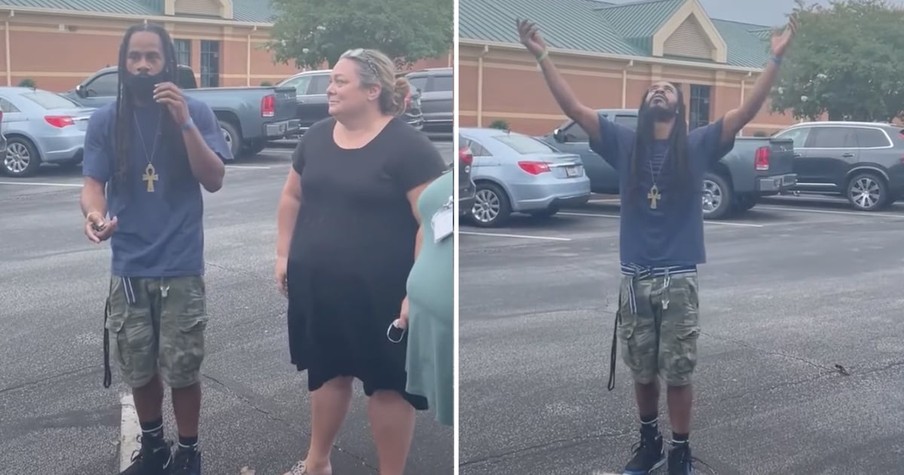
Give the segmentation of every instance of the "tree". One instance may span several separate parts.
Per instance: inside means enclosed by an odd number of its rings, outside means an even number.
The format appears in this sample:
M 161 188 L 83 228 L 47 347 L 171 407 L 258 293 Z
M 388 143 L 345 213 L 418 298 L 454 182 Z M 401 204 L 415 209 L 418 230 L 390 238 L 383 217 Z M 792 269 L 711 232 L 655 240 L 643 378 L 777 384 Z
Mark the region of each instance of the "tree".
M 772 110 L 780 112 L 790 110 L 795 118 L 814 120 L 827 113 L 829 120 L 887 121 L 904 116 L 904 64 L 899 53 L 904 49 L 904 10 L 891 6 L 883 0 L 855 0 L 833 1 L 830 7 L 823 7 L 817 4 L 805 5 L 803 0 L 796 0 L 800 25 L 797 36 L 784 61 L 782 70 L 771 97 Z
M 270 0 L 277 15 L 269 45 L 277 61 L 284 63 L 294 60 L 296 67 L 320 67 L 325 63 L 333 67 L 343 52 L 355 48 L 377 49 L 395 59 L 399 67 L 408 66 L 420 59 L 442 56 L 451 51 L 453 38 L 453 0 Z

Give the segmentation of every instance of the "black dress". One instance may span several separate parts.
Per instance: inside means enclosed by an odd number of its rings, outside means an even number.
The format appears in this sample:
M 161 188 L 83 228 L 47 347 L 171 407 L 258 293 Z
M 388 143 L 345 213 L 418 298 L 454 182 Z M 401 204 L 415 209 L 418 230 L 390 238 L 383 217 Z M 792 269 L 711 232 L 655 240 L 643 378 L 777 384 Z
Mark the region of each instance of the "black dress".
M 418 410 L 427 410 L 427 399 L 406 393 L 405 358 L 408 337 L 395 344 L 386 337 L 387 328 L 398 316 L 406 291 L 406 280 L 413 264 L 417 226 L 406 192 L 441 175 L 445 165 L 437 150 L 424 135 L 399 119 L 393 119 L 370 143 L 359 149 L 342 149 L 333 141 L 334 118 L 315 123 L 301 138 L 293 156 L 293 167 L 301 176 L 302 200 L 292 239 L 287 271 L 288 291 L 288 332 L 291 360 L 300 371 L 308 370 L 308 387 L 311 392 L 337 376 L 352 376 L 361 380 L 368 397 L 376 390 L 396 390 Z

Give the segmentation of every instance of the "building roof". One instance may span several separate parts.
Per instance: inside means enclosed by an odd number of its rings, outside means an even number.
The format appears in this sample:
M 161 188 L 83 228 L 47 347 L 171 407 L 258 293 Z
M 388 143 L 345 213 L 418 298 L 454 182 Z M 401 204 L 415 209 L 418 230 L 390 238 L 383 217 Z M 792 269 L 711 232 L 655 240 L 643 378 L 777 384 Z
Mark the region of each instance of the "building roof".
M 79 12 L 90 12 L 145 16 L 164 16 L 164 0 L 0 0 L 0 7 L 12 7 L 42 9 L 65 10 Z M 233 0 L 233 20 L 239 22 L 271 23 L 276 16 L 268 0 Z
M 652 57 L 652 42 L 654 34 L 689 0 L 644 0 L 618 4 L 595 0 L 459 0 L 459 35 L 461 39 L 510 44 L 519 44 L 515 23 L 517 19 L 529 19 L 537 22 L 548 45 L 554 48 L 617 55 Z M 761 68 L 768 58 L 767 41 L 771 33 L 771 27 L 716 19 L 710 19 L 727 46 L 727 65 L 748 68 Z M 681 58 L 686 61 L 712 63 L 712 61 L 690 58 Z

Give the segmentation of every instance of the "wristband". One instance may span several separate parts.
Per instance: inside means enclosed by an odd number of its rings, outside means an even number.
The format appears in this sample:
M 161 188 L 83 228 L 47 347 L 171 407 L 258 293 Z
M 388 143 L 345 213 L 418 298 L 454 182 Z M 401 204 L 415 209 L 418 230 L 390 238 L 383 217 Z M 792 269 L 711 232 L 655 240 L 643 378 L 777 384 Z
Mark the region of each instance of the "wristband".
M 548 50 L 544 50 L 540 55 L 536 57 L 537 62 L 540 63 L 545 59 L 548 57 Z
M 187 121 L 181 125 L 182 132 L 183 131 L 187 131 L 194 127 L 194 123 L 192 118 L 190 116 Z
M 782 62 L 782 57 L 780 56 L 772 56 L 770 59 L 778 66 L 780 66 Z

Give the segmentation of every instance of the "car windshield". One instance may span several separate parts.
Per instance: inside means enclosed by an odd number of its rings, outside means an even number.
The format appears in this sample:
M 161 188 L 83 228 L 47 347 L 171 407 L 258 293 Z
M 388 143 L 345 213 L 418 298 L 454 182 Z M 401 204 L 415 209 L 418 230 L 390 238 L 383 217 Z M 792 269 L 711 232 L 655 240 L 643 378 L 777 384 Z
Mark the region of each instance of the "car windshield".
M 554 149 L 542 142 L 531 137 L 519 134 L 511 133 L 507 134 L 493 136 L 494 139 L 508 146 L 520 154 L 524 155 L 529 154 L 535 154 L 558 153 Z
M 56 94 L 44 91 L 32 91 L 20 94 L 22 97 L 31 101 L 48 110 L 69 109 L 75 109 L 80 107 L 77 104 L 68 99 Z

